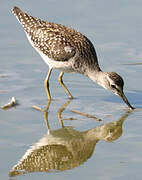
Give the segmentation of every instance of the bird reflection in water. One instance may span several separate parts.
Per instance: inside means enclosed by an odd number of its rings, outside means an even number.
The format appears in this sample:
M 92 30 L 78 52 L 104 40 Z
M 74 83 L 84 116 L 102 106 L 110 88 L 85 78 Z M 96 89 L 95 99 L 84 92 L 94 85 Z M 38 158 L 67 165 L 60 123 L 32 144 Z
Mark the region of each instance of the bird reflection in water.
M 36 143 L 26 151 L 24 155 L 17 164 L 13 167 L 9 173 L 9 176 L 13 176 L 20 175 L 27 173 L 40 172 L 55 172 L 68 170 L 79 166 L 89 159 L 92 155 L 94 151 L 96 144 L 101 140 L 108 142 L 114 141 L 119 138 L 122 134 L 122 127 L 123 123 L 131 112 L 125 112 L 125 114 L 117 121 L 110 122 L 85 131 L 80 131 L 76 130 L 72 127 L 68 127 L 64 126 L 62 117 L 62 113 L 70 102 L 69 99 L 58 111 L 57 115 L 62 128 L 51 131 L 48 120 L 48 112 L 44 112 L 44 117 L 48 131 L 48 133 Z M 50 106 L 50 103 L 47 105 Z

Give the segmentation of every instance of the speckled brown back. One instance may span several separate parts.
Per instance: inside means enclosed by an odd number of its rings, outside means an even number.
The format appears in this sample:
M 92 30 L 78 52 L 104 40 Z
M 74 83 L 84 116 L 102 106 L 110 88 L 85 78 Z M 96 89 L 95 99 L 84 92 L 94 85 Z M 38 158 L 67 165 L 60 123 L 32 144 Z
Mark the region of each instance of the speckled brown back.
M 58 24 L 44 21 L 37 18 L 33 17 L 22 11 L 17 7 L 14 7 L 13 12 L 22 25 L 25 31 L 32 41 L 34 45 L 34 47 L 41 51 L 50 58 L 56 61 L 67 61 L 71 58 L 75 56 L 76 53 L 78 53 L 78 58 L 76 59 L 76 63 L 75 68 L 77 68 L 83 64 L 84 65 L 88 66 L 89 65 L 92 70 L 94 66 L 98 68 L 98 63 L 95 50 L 94 47 L 88 38 L 87 38 L 79 32 L 78 32 L 71 28 Z

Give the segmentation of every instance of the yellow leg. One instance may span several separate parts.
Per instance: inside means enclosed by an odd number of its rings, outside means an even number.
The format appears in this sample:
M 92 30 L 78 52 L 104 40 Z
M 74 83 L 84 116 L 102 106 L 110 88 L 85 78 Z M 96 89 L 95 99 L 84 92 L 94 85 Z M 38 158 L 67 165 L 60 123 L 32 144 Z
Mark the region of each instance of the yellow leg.
M 49 87 L 49 80 L 52 70 L 53 69 L 49 69 L 48 73 L 44 82 L 45 89 L 48 97 L 48 100 L 51 100 L 51 97 Z
M 59 75 L 58 80 L 61 86 L 62 86 L 69 97 L 71 99 L 73 99 L 73 97 L 63 82 L 62 78 L 64 74 L 64 72 L 61 72 Z

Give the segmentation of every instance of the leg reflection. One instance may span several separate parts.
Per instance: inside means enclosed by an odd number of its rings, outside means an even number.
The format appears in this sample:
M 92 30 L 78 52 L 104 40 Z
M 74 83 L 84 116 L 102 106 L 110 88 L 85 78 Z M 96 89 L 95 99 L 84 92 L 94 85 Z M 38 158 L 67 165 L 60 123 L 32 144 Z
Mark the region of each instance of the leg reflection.
M 57 115 L 59 122 L 62 128 L 64 128 L 63 120 L 62 115 L 63 112 L 70 103 L 72 99 L 68 99 L 64 105 L 58 110 Z M 46 123 L 46 126 L 48 130 L 48 133 L 50 133 L 50 127 L 48 119 L 48 112 L 47 112 L 49 109 L 51 102 L 52 101 L 48 101 L 48 103 L 44 111 L 43 110 L 44 115 L 44 119 Z
M 61 126 L 64 127 L 62 115 L 63 112 L 70 103 L 71 101 L 71 99 L 70 99 L 58 110 L 57 115 L 59 121 Z

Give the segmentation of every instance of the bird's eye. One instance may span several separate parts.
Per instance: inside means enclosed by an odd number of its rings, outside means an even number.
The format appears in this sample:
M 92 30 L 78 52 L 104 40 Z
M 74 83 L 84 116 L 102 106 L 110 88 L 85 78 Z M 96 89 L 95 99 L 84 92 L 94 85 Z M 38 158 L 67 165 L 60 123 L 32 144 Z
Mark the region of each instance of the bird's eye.
M 116 86 L 115 85 L 111 85 L 111 88 L 116 89 Z
M 111 85 L 111 88 L 118 92 L 119 94 L 120 92 L 120 91 L 115 85 Z

